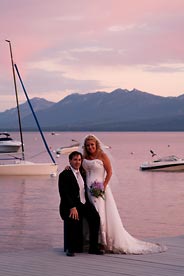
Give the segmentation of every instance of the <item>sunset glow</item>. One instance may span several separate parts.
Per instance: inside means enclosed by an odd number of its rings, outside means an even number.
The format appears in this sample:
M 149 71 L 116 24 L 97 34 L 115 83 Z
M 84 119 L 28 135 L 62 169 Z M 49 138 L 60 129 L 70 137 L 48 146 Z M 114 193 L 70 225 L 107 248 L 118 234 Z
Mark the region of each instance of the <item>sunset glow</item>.
M 7 39 L 11 40 L 15 64 L 16 62 L 22 76 L 30 98 L 41 97 L 56 102 L 71 93 L 85 93 L 99 91 L 111 92 L 117 88 L 132 90 L 134 88 L 157 95 L 166 96 L 177 96 L 184 93 L 183 73 L 184 69 L 184 37 L 183 33 L 184 21 L 184 1 L 180 0 L 171 1 L 161 0 L 142 0 L 138 1 L 110 0 L 80 0 L 76 1 L 64 0 L 43 1 L 39 0 L 2 0 L 0 12 L 1 22 L 1 27 L 0 76 L 0 88 L 1 94 L 0 111 L 14 107 L 16 103 L 12 100 L 13 84 L 8 44 L 4 41 Z M 20 87 L 21 102 L 25 101 Z

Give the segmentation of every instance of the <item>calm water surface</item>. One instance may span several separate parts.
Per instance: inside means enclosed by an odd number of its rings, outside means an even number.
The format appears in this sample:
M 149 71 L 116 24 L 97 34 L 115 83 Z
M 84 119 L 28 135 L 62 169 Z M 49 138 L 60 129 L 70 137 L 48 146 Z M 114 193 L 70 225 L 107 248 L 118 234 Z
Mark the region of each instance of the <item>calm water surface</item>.
M 113 157 L 113 161 L 118 181 L 114 188 L 114 194 L 120 214 L 125 228 L 135 237 L 142 238 L 183 235 L 184 233 L 184 218 L 183 214 L 184 206 L 184 172 L 143 172 L 139 170 L 140 164 L 147 160 L 151 160 L 151 156 L 148 150 L 152 149 L 160 156 L 174 154 L 184 158 L 184 133 L 180 132 L 165 133 L 137 132 L 115 132 L 110 133 L 106 132 L 100 132 L 95 134 L 106 144 L 111 146 L 110 152 Z M 63 225 L 58 213 L 59 199 L 57 183 L 57 178 L 49 177 L 4 177 L 0 176 L 0 200 L 1 204 L 0 215 L 0 252 L 27 248 L 63 247 Z M 39 133 L 27 133 L 24 135 L 26 154 L 26 158 L 31 161 L 50 161 L 46 153 L 40 138 Z M 72 143 L 71 139 L 79 140 L 89 133 L 79 132 L 67 132 L 54 135 L 45 132 L 45 136 L 51 149 L 54 150 L 60 146 L 69 145 Z M 53 154 L 59 165 L 59 172 L 63 169 L 68 162 L 67 156 L 63 155 L 58 158 Z M 15 139 L 17 134 L 13 133 Z

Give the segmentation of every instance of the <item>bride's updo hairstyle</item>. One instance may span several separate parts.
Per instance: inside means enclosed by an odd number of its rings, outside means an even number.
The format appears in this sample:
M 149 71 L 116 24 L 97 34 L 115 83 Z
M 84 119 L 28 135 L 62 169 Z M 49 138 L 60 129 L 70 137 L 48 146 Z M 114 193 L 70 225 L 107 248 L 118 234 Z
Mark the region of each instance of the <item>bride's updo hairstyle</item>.
M 102 149 L 99 141 L 95 136 L 90 134 L 91 135 L 86 136 L 85 141 L 84 139 L 84 143 L 83 152 L 84 158 L 89 156 L 89 154 L 87 150 L 86 143 L 87 145 L 87 142 L 92 140 L 94 143 L 95 141 L 96 147 L 97 154 L 98 153 L 102 152 Z

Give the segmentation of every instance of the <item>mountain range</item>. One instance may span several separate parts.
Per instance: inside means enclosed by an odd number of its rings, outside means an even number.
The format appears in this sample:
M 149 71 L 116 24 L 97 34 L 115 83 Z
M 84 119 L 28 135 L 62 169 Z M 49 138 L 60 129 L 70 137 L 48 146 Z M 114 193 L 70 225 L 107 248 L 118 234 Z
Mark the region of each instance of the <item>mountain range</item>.
M 83 94 L 74 93 L 68 96 L 56 103 L 40 98 L 35 98 L 31 99 L 32 105 L 42 129 L 46 131 L 184 131 L 184 94 L 176 97 L 166 97 L 154 95 L 150 93 L 144 92 L 134 89 L 130 91 L 126 89 L 116 89 L 110 93 L 106 92 L 98 92 Z M 0 131 L 18 130 L 17 115 L 17 108 L 13 108 L 0 113 Z M 27 102 L 20 105 L 20 110 L 22 126 L 23 130 L 28 131 L 38 130 Z

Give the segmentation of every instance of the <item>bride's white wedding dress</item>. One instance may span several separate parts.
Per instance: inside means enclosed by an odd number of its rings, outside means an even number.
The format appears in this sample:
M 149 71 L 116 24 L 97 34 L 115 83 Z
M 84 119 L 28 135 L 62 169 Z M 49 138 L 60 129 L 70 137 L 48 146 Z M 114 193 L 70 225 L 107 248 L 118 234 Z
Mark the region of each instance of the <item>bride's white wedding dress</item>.
M 165 247 L 158 244 L 151 243 L 139 240 L 133 237 L 124 229 L 114 198 L 112 194 L 111 189 L 108 184 L 105 193 L 105 200 L 101 197 L 96 198 L 90 194 L 89 189 L 88 190 L 89 197 L 99 213 L 101 222 L 100 237 L 100 241 L 104 246 L 106 251 L 109 252 L 124 254 L 141 254 L 161 252 L 165 251 L 166 249 Z M 97 159 L 91 160 L 83 159 L 83 166 L 86 172 L 87 179 L 87 183 L 88 189 L 94 181 L 103 183 L 105 176 L 105 171 L 102 160 Z

